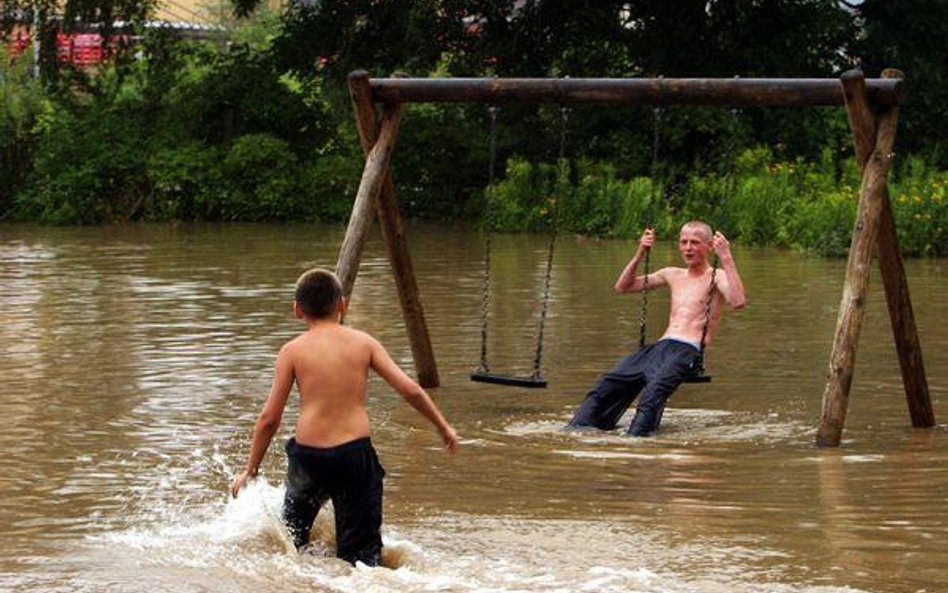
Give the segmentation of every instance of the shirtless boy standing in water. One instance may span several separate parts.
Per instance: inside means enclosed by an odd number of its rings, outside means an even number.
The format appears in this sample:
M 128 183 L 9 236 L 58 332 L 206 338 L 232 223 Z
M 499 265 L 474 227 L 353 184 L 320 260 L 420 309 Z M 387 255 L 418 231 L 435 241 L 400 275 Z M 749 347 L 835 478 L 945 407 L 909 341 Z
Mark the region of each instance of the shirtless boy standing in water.
M 380 533 L 382 518 L 382 480 L 384 473 L 370 439 L 370 425 L 365 405 L 369 368 L 377 373 L 438 429 L 448 452 L 455 453 L 459 438 L 426 392 L 400 369 L 380 343 L 367 334 L 341 325 L 340 320 L 347 309 L 340 282 L 333 273 L 320 269 L 304 272 L 296 284 L 294 310 L 296 317 L 306 322 L 307 330 L 283 346 L 277 358 L 273 383 L 267 400 L 254 428 L 249 456 L 245 468 L 232 482 L 231 493 L 235 498 L 248 480 L 256 475 L 269 445 L 281 422 L 288 396 L 295 380 L 299 391 L 300 413 L 294 436 L 286 443 L 288 463 L 285 485 L 284 517 L 298 550 L 306 544 L 315 518 L 327 498 L 333 500 L 336 528 L 337 556 L 353 564 L 357 561 L 373 566 L 379 563 L 382 544 Z
M 620 360 L 614 368 L 602 376 L 585 398 L 569 425 L 573 427 L 593 427 L 604 430 L 612 430 L 638 393 L 643 391 L 627 434 L 635 436 L 646 436 L 658 429 L 667 400 L 699 362 L 705 323 L 709 323 L 703 347 L 711 342 L 725 303 L 737 310 L 746 305 L 744 288 L 726 238 L 719 232 L 713 234 L 709 225 L 700 221 L 690 221 L 681 228 L 678 245 L 679 251 L 687 267 L 666 267 L 646 276 L 637 274 L 638 266 L 655 241 L 654 231 L 648 228 L 641 237 L 638 249 L 617 280 L 614 288 L 620 292 L 638 292 L 668 286 L 671 292 L 670 314 L 667 328 L 661 339 L 644 347 Z M 714 273 L 709 260 L 712 249 L 717 255 L 722 267 Z M 708 298 L 713 299 L 708 316 Z

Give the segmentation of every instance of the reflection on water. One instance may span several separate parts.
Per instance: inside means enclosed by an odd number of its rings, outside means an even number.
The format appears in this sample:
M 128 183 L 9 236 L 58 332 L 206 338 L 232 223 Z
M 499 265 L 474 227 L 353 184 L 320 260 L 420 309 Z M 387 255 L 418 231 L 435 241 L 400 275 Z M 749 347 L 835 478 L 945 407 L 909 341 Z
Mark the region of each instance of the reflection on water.
M 948 526 L 948 426 L 911 430 L 878 280 L 874 278 L 842 450 L 823 451 L 812 446 L 845 263 L 768 250 L 736 249 L 751 303 L 747 310 L 726 316 L 708 360 L 714 383 L 684 386 L 672 400 L 659 437 L 634 440 L 616 432 L 566 432 L 561 429 L 596 376 L 637 343 L 639 300 L 610 289 L 635 244 L 564 237 L 559 244 L 544 351 L 547 391 L 520 390 L 467 381 L 479 355 L 481 238 L 473 228 L 411 225 L 409 235 L 443 385 L 432 393 L 463 436 L 462 453 L 449 458 L 423 420 L 382 383 L 372 380 L 370 403 L 377 447 L 387 470 L 385 509 L 386 562 L 395 570 L 349 567 L 332 558 L 332 517 L 321 516 L 308 554 L 291 553 L 279 522 L 283 457 L 278 446 L 268 455 L 261 479 L 240 500 L 228 500 L 225 487 L 246 453 L 250 429 L 268 388 L 276 350 L 299 330 L 288 305 L 294 280 L 305 266 L 333 265 L 344 228 L 324 226 L 191 226 L 92 229 L 0 228 L 0 413 L 7 423 L 0 435 L 0 589 L 14 591 L 584 591 L 727 592 L 936 591 L 943 587 Z M 498 236 L 495 245 L 489 350 L 494 370 L 525 373 L 531 366 L 545 262 L 545 237 Z M 412 360 L 380 239 L 370 239 L 348 321 L 378 336 L 406 367 Z M 948 332 L 938 323 L 948 311 L 946 270 L 937 260 L 906 263 L 937 417 L 944 401 Z M 651 337 L 662 332 L 668 298 L 654 296 L 647 316 Z M 675 263 L 672 245 L 660 244 L 656 266 Z M 289 412 L 280 439 L 296 421 Z

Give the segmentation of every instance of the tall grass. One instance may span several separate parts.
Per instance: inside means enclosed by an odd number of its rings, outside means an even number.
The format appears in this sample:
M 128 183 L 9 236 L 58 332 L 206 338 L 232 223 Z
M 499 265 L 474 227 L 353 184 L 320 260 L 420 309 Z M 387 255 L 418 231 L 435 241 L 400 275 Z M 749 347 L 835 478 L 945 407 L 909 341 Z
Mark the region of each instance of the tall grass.
M 739 154 L 730 175 L 691 175 L 675 185 L 641 177 L 620 180 L 611 164 L 583 161 L 556 166 L 513 159 L 507 163 L 506 175 L 491 191 L 494 228 L 510 232 L 548 228 L 555 211 L 560 231 L 589 235 L 612 236 L 637 236 L 648 223 L 667 235 L 676 233 L 681 223 L 693 218 L 704 219 L 733 238 L 747 244 L 794 248 L 826 256 L 845 256 L 848 250 L 859 194 L 860 176 L 855 163 L 849 160 L 840 168 L 828 150 L 819 162 L 778 162 L 768 148 L 754 148 Z M 948 254 L 948 172 L 937 170 L 918 157 L 910 157 L 896 167 L 890 189 L 902 253 L 907 256 L 942 256 Z

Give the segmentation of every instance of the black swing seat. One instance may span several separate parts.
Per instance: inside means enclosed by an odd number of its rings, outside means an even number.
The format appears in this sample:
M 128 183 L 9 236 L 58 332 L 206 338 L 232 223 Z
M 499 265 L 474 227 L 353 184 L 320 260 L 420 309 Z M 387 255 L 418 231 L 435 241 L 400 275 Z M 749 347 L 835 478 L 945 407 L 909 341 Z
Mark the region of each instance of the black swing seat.
M 470 378 L 472 381 L 486 383 L 529 388 L 547 388 L 547 381 L 539 376 L 529 375 L 525 376 L 507 375 L 493 373 L 477 370 L 471 374 Z
M 710 383 L 712 380 L 711 376 L 708 374 L 702 360 L 699 360 L 697 364 L 693 365 L 689 370 L 683 382 L 686 383 Z
M 687 377 L 684 381 L 684 383 L 708 383 L 712 382 L 712 376 L 705 374 L 701 373 L 699 374 L 692 374 Z

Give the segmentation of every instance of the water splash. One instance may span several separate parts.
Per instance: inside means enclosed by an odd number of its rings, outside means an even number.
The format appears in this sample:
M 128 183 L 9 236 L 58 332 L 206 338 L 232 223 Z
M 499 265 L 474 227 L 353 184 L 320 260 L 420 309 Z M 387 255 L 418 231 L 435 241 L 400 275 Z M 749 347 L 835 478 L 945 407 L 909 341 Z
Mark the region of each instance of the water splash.
M 283 489 L 259 480 L 249 483 L 238 498 L 220 502 L 212 519 L 190 523 L 186 521 L 102 535 L 90 541 L 99 553 L 89 553 L 79 561 L 84 572 L 73 580 L 86 585 L 120 582 L 114 573 L 138 566 L 136 581 L 120 580 L 122 588 L 101 588 L 129 593 L 159 589 L 175 593 L 194 590 L 271 592 L 302 589 L 320 592 L 518 592 L 755 593 L 856 593 L 855 589 L 785 584 L 760 577 L 774 577 L 773 562 L 779 562 L 782 555 L 764 547 L 726 545 L 712 539 L 679 542 L 671 533 L 635 532 L 619 522 L 530 520 L 517 517 L 487 517 L 450 514 L 427 518 L 423 523 L 386 529 L 383 556 L 385 568 L 353 567 L 333 557 L 332 511 L 320 513 L 310 546 L 297 555 L 279 517 Z M 682 571 L 683 565 L 701 566 L 696 575 L 694 570 Z

